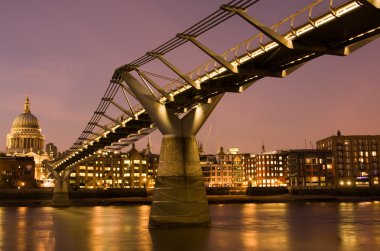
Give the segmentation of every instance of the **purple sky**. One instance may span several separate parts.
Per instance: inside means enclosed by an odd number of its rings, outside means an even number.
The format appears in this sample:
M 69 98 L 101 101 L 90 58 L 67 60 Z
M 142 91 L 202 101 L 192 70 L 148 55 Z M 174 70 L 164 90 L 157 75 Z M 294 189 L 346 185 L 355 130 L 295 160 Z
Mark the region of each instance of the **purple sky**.
M 70 147 L 87 124 L 105 91 L 114 69 L 135 59 L 160 45 L 206 16 L 228 1 L 217 0 L 209 1 L 196 0 L 188 1 L 162 0 L 158 1 L 90 0 L 49 1 L 45 0 L 17 1 L 1 0 L 0 5 L 0 30 L 1 34 L 0 51 L 0 151 L 5 151 L 5 139 L 14 118 L 21 113 L 26 93 L 30 96 L 32 113 L 38 117 L 47 143 L 54 142 L 61 152 Z M 298 148 L 311 147 L 309 143 L 335 134 L 338 129 L 344 134 L 380 134 L 379 102 L 380 98 L 380 76 L 379 72 L 380 42 L 376 41 L 347 57 L 326 56 L 312 61 L 285 79 L 267 78 L 258 82 L 242 94 L 226 94 L 197 136 L 204 143 L 206 152 L 214 154 L 219 146 L 240 148 L 240 152 L 259 152 L 263 140 L 267 150 Z M 237 17 L 200 38 L 209 47 L 220 53 L 258 32 Z M 264 0 L 249 12 L 268 25 L 274 24 L 312 1 L 308 0 L 300 1 Z M 187 49 L 187 44 L 179 55 L 170 56 L 185 72 L 205 62 L 204 54 Z M 159 152 L 160 134 L 156 131 L 152 136 L 153 152 Z M 164 75 L 160 68 L 152 65 L 150 71 Z M 146 145 L 146 138 L 138 146 Z

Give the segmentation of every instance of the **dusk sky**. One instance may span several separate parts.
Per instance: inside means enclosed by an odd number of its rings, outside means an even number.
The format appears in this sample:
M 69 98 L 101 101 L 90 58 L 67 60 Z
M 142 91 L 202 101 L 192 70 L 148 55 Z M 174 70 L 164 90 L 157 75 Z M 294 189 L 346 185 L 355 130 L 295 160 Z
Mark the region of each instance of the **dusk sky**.
M 29 95 L 32 113 L 38 118 L 47 143 L 54 142 L 62 152 L 70 147 L 82 132 L 101 99 L 116 68 L 132 61 L 165 42 L 205 17 L 227 1 L 218 0 L 208 1 L 197 0 L 187 1 L 165 0 L 128 1 L 122 0 L 80 0 L 57 1 L 39 0 L 24 1 L 0 0 L 0 30 L 1 34 L 0 53 L 0 152 L 5 151 L 6 134 L 10 132 L 13 119 L 22 112 L 25 95 Z M 360 134 L 380 134 L 380 76 L 379 72 L 380 40 L 376 40 L 348 57 L 325 56 L 309 62 L 285 79 L 266 78 L 257 82 L 242 94 L 227 93 L 196 137 L 204 144 L 206 153 L 216 153 L 219 146 L 226 148 L 237 147 L 243 152 L 259 152 L 263 141 L 267 150 L 273 150 L 306 147 L 311 148 L 315 141 L 335 134 L 339 129 L 343 135 Z M 256 34 L 256 30 L 237 17 L 200 38 L 209 47 L 220 53 Z M 264 0 L 250 8 L 250 13 L 266 24 L 272 25 L 313 1 L 309 0 Z M 199 50 L 195 53 L 187 44 L 174 60 L 185 72 L 195 68 L 208 60 Z M 153 152 L 158 153 L 160 146 L 160 134 L 157 130 L 152 136 Z M 151 67 L 149 71 L 163 75 L 162 67 Z M 138 144 L 139 149 L 146 145 L 147 137 Z

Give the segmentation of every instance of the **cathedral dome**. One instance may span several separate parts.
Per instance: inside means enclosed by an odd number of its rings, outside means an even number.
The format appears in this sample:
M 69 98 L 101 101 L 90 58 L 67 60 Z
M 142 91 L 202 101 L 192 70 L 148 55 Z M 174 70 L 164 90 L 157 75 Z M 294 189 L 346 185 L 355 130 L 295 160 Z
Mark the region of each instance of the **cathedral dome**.
M 12 129 L 17 128 L 33 128 L 37 129 L 41 128 L 39 126 L 38 120 L 33 114 L 29 113 L 23 113 L 21 114 L 15 118 L 12 124 Z
M 12 129 L 40 129 L 39 122 L 38 124 L 38 119 L 31 113 L 30 108 L 29 98 L 27 96 L 24 106 L 24 112 L 17 116 L 14 120 L 12 124 Z
M 38 153 L 43 153 L 44 141 L 45 137 L 41 132 L 38 119 L 31 113 L 30 106 L 29 98 L 27 96 L 24 105 L 24 111 L 14 119 L 13 124 L 12 122 L 11 132 L 7 134 L 6 153 L 12 154 L 17 153 L 27 153 L 31 152 Z

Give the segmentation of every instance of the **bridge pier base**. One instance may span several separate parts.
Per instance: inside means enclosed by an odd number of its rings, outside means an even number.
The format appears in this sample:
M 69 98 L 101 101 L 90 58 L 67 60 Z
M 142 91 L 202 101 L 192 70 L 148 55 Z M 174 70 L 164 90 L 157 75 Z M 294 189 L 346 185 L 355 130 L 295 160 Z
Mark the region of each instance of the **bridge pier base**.
M 200 166 L 198 148 L 195 136 L 181 137 L 169 135 L 165 135 L 162 141 L 158 171 L 151 209 L 149 224 L 149 228 L 164 228 L 187 227 L 210 227 L 211 223 L 202 172 Z
M 58 175 L 55 180 L 55 185 L 53 194 L 52 203 L 51 205 L 54 207 L 66 207 L 71 205 L 71 203 L 69 197 L 67 181 L 67 179 L 65 179 L 65 175 L 61 176 Z
M 51 206 L 56 207 L 66 207 L 71 205 L 70 198 L 69 200 L 68 186 L 67 182 L 71 171 L 71 169 L 64 171 L 61 175 L 57 173 L 57 172 L 52 166 L 46 165 L 45 167 L 50 171 L 55 180 L 54 183 L 54 188 Z

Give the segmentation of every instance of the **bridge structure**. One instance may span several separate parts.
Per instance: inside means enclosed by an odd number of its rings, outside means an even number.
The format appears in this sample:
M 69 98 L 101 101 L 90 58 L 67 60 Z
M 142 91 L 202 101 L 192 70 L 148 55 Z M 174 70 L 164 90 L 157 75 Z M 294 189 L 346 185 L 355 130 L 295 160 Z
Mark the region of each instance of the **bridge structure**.
M 226 92 L 241 93 L 257 81 L 266 77 L 284 78 L 307 62 L 324 55 L 346 56 L 380 36 L 380 0 L 318 0 L 272 26 L 267 26 L 247 13 L 259 0 L 233 0 L 211 14 L 188 29 L 178 34 L 167 42 L 148 52 L 139 58 L 116 69 L 111 79 L 107 89 L 91 119 L 81 134 L 64 156 L 50 163 L 50 167 L 56 178 L 56 185 L 53 201 L 56 205 L 65 205 L 69 202 L 66 181 L 71 171 L 80 163 L 100 150 L 118 151 L 158 129 L 163 134 L 158 171 L 152 205 L 149 226 L 153 228 L 189 226 L 207 226 L 211 224 L 195 136 L 203 124 Z M 224 53 L 218 54 L 198 39 L 210 30 L 233 16 L 238 16 L 258 30 L 257 34 L 233 47 Z M 205 53 L 211 59 L 189 73 L 185 73 L 165 56 L 186 43 L 190 43 Z M 152 62 L 159 62 L 179 77 L 175 79 L 152 73 L 143 68 Z M 110 107 L 116 108 L 122 115 L 117 116 L 109 114 Z M 124 97 L 123 105 L 115 98 L 118 93 Z M 166 87 L 156 82 L 157 77 L 166 81 Z M 101 124 L 102 119 L 111 122 L 105 126 Z

